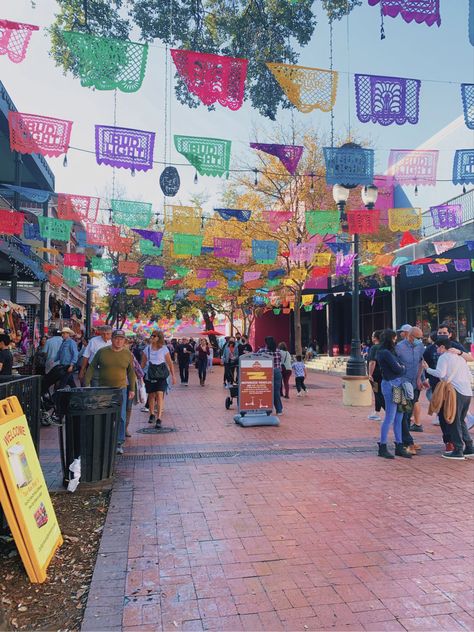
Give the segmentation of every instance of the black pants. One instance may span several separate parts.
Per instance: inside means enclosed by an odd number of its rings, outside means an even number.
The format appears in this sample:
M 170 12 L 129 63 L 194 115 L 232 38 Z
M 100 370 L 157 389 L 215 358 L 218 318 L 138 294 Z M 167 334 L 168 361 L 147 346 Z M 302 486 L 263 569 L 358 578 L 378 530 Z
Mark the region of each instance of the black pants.
M 304 376 L 300 376 L 302 377 L 295 377 L 295 383 L 297 390 L 298 394 L 302 390 L 306 392 L 306 387 L 304 383 Z
M 415 444 L 410 432 L 410 422 L 413 412 L 412 410 L 409 412 L 404 413 L 402 420 L 402 442 L 405 447 Z M 413 403 L 418 402 L 420 393 L 420 389 L 414 389 L 414 399 Z
M 381 390 L 381 381 L 379 382 L 374 382 L 377 386 L 377 390 L 375 391 L 374 392 L 375 412 L 380 412 L 383 408 L 385 411 L 385 402 L 383 394 Z
M 453 443 L 456 450 L 463 450 L 463 443 L 467 446 L 472 446 L 473 442 L 468 430 L 465 419 L 469 409 L 471 398 L 470 396 L 463 395 L 456 391 L 456 413 L 455 418 L 452 424 L 448 424 L 445 419 L 442 407 L 439 413 L 440 426 L 443 434 L 443 439 L 444 443 Z
M 198 358 L 197 364 L 199 379 L 204 382 L 206 378 L 207 370 L 207 357 L 205 358 Z
M 179 364 L 179 368 L 181 383 L 186 383 L 187 385 L 189 378 L 189 360 L 187 357 L 184 361 L 180 361 Z
M 73 378 L 73 374 L 68 372 L 68 366 L 56 365 L 45 375 L 42 381 L 42 394 L 46 393 L 50 388 L 53 385 L 59 382 L 58 388 L 63 388 L 68 384 L 73 387 L 75 386 Z
M 225 363 L 224 366 L 224 383 L 233 384 L 235 380 L 235 372 L 237 365 L 234 363 Z

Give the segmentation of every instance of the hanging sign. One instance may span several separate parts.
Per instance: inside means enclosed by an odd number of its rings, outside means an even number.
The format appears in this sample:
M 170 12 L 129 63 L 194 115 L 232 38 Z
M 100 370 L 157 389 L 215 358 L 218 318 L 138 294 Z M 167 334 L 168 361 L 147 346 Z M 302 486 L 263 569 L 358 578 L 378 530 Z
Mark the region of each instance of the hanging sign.
M 266 63 L 267 66 L 285 93 L 290 102 L 301 112 L 308 113 L 316 109 L 328 112 L 333 108 L 336 98 L 338 78 L 338 73 L 330 70 L 277 63 Z
M 400 185 L 436 185 L 437 169 L 439 150 L 407 150 L 391 149 L 389 157 L 388 172 Z
M 229 172 L 231 148 L 232 141 L 212 138 L 188 136 L 174 135 L 174 141 L 176 150 L 184 156 L 196 169 L 200 175 L 217 176 L 228 176 Z
M 72 126 L 72 121 L 31 114 L 17 112 L 10 110 L 8 116 L 10 135 L 10 146 L 12 150 L 27 154 L 38 153 L 47 156 L 56 157 L 68 151 Z
M 0 55 L 6 55 L 12 62 L 19 63 L 24 60 L 33 31 L 39 30 L 38 26 L 6 20 L 0 20 Z
M 323 148 L 323 152 L 326 166 L 326 183 L 332 185 L 336 184 L 351 185 L 371 185 L 374 178 L 374 150 L 357 147 L 346 147 L 342 146 L 337 148 L 333 147 L 327 147 Z
M 421 81 L 416 79 L 359 74 L 355 74 L 355 84 L 357 116 L 362 123 L 372 122 L 387 126 L 395 123 L 399 125 L 407 123 L 414 124 L 418 123 L 419 117 L 419 97 Z
M 36 583 L 43 583 L 46 579 L 46 570 L 57 549 L 63 542 L 60 530 L 25 415 L 16 396 L 0 401 L 0 501 L 30 581 Z
M 303 152 L 304 148 L 303 146 L 290 145 L 255 143 L 250 143 L 250 147 L 274 156 L 278 157 L 281 162 L 290 174 L 294 175 Z
M 153 157 L 155 137 L 155 133 L 147 131 L 127 128 L 99 125 L 95 125 L 95 143 L 96 159 L 98 164 L 105 164 L 113 167 L 124 168 L 140 171 L 146 171 L 152 169 L 153 165 Z
M 58 193 L 57 210 L 58 218 L 61 219 L 92 223 L 96 221 L 99 209 L 100 198 L 81 195 Z
M 113 221 L 118 224 L 130 227 L 146 228 L 149 224 L 151 220 L 152 210 L 152 203 L 112 199 L 111 202 Z
M 160 176 L 160 187 L 164 195 L 168 197 L 174 197 L 179 190 L 180 186 L 180 179 L 179 174 L 177 170 L 174 166 L 167 166 L 163 171 Z
M 238 404 L 239 412 L 252 413 L 263 413 L 272 412 L 273 408 L 273 357 L 265 354 L 243 354 L 239 360 L 239 381 Z

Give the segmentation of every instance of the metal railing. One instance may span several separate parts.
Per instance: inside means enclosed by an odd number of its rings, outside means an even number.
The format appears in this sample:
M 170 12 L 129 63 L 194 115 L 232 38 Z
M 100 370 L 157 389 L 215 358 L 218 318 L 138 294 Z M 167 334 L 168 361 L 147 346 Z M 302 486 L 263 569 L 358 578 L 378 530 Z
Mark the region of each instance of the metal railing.
M 447 201 L 443 204 L 460 204 L 462 208 L 462 226 L 474 221 L 474 189 L 469 191 Z M 424 238 L 445 232 L 446 228 L 438 228 L 434 226 L 431 214 L 429 210 L 422 213 L 422 226 L 421 233 Z

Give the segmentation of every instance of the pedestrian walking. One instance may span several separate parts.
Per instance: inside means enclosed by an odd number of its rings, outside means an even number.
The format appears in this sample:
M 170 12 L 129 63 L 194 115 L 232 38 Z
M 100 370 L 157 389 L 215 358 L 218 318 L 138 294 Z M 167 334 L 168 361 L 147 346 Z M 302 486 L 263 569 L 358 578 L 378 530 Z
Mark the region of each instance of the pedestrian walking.
M 121 415 L 118 433 L 117 454 L 123 454 L 124 450 L 125 433 L 127 410 L 127 400 L 134 398 L 136 386 L 136 378 L 133 366 L 133 358 L 129 349 L 125 347 L 126 336 L 124 330 L 116 330 L 112 332 L 111 345 L 98 349 L 88 367 L 85 376 L 85 385 L 90 386 L 96 371 L 98 374 L 99 386 L 118 388 L 121 390 L 122 398 Z
M 224 366 L 224 386 L 229 387 L 233 385 L 235 381 L 235 372 L 238 366 L 239 358 L 239 348 L 233 339 L 230 339 L 224 348 L 221 362 Z
M 301 397 L 302 394 L 307 395 L 307 389 L 305 383 L 305 379 L 307 374 L 305 365 L 303 359 L 301 355 L 296 355 L 296 360 L 292 364 L 292 369 L 294 373 L 295 379 L 295 383 L 297 391 L 297 397 Z
M 63 388 L 67 385 L 74 387 L 73 372 L 77 363 L 78 357 L 78 351 L 76 342 L 70 336 L 75 334 L 70 328 L 64 327 L 61 331 L 62 342 L 55 358 L 55 365 L 44 378 L 42 386 L 42 392 L 46 393 L 53 384 L 59 383 L 59 388 Z
M 112 330 L 112 326 L 105 325 L 98 329 L 99 334 L 91 338 L 84 350 L 82 357 L 81 367 L 79 373 L 79 380 L 83 382 L 87 368 L 92 361 L 96 353 L 103 348 L 111 345 Z M 92 386 L 98 386 L 97 377 L 96 378 L 96 382 Z
M 382 408 L 385 408 L 384 398 L 381 389 L 382 375 L 376 357 L 377 352 L 380 347 L 380 338 L 382 331 L 380 330 L 375 330 L 372 335 L 372 345 L 369 351 L 367 360 L 368 364 L 368 375 L 374 395 L 375 408 L 375 412 L 368 416 L 368 420 L 381 421 L 380 413 Z
M 154 423 L 156 428 L 160 428 L 162 423 L 162 418 L 164 398 L 164 394 L 167 389 L 167 379 L 170 374 L 173 385 L 175 383 L 174 368 L 168 348 L 165 343 L 163 332 L 155 332 L 151 334 L 149 345 L 143 350 L 141 366 L 144 370 L 144 378 L 146 391 L 148 395 L 149 419 L 149 423 Z
M 200 385 L 204 388 L 206 378 L 208 363 L 208 358 L 210 355 L 210 350 L 208 342 L 205 338 L 201 338 L 195 350 L 196 356 L 196 362 L 197 366 Z
M 45 370 L 45 374 L 47 375 L 57 363 L 56 358 L 58 351 L 62 344 L 62 339 L 61 335 L 60 330 L 53 330 L 51 337 L 47 339 L 44 349 L 46 355 Z
M 387 447 L 388 433 L 392 425 L 395 438 L 395 455 L 411 459 L 412 453 L 403 445 L 402 424 L 403 412 L 398 410 L 398 407 L 394 400 L 394 388 L 400 388 L 403 382 L 406 369 L 395 352 L 395 345 L 397 337 L 397 333 L 391 329 L 387 329 L 382 332 L 380 346 L 376 355 L 376 359 L 382 375 L 381 388 L 385 404 L 385 417 L 381 426 L 380 435 L 380 440 L 378 444 L 378 456 L 388 459 L 393 459 L 394 455 L 390 453 Z
M 282 341 L 279 343 L 278 348 L 280 350 L 281 358 L 282 384 L 280 390 L 280 395 L 285 398 L 289 400 L 289 382 L 292 372 L 292 360 L 291 355 L 287 349 L 286 343 Z
M 180 375 L 181 384 L 188 387 L 189 377 L 189 368 L 191 355 L 193 354 L 193 348 L 189 343 L 187 338 L 183 337 L 180 342 L 177 346 L 177 356 Z
M 257 353 L 263 353 L 271 355 L 273 359 L 273 403 L 275 408 L 276 414 L 280 415 L 283 414 L 283 407 L 281 399 L 280 392 L 282 382 L 281 359 L 280 351 L 277 347 L 274 338 L 268 335 L 265 339 L 265 347 L 260 348 Z

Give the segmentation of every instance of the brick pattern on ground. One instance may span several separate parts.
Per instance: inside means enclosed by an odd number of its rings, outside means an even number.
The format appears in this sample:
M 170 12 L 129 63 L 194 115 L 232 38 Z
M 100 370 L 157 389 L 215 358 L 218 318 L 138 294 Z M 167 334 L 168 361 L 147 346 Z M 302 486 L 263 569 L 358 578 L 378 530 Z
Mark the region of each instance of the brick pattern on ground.
M 143 631 L 150 630 L 400 630 L 474 630 L 473 568 L 473 461 L 451 463 L 440 458 L 441 435 L 424 411 L 424 433 L 415 436 L 426 452 L 410 460 L 388 461 L 375 457 L 379 423 L 366 420 L 371 409 L 342 407 L 341 378 L 311 373 L 307 382 L 315 386 L 307 398 L 296 398 L 294 389 L 286 401 L 280 427 L 240 428 L 231 419 L 235 411 L 225 411 L 221 370 L 215 368 L 205 388 L 200 388 L 193 368 L 188 388 L 177 386 L 167 398 L 163 425 L 175 427 L 178 432 L 160 435 L 136 434 L 137 430 L 147 425 L 147 414 L 135 409 L 125 457 L 120 460 L 82 629 L 86 632 L 105 630 Z M 332 447 L 323 453 L 177 460 L 141 460 L 129 457 L 149 454 L 300 447 Z

